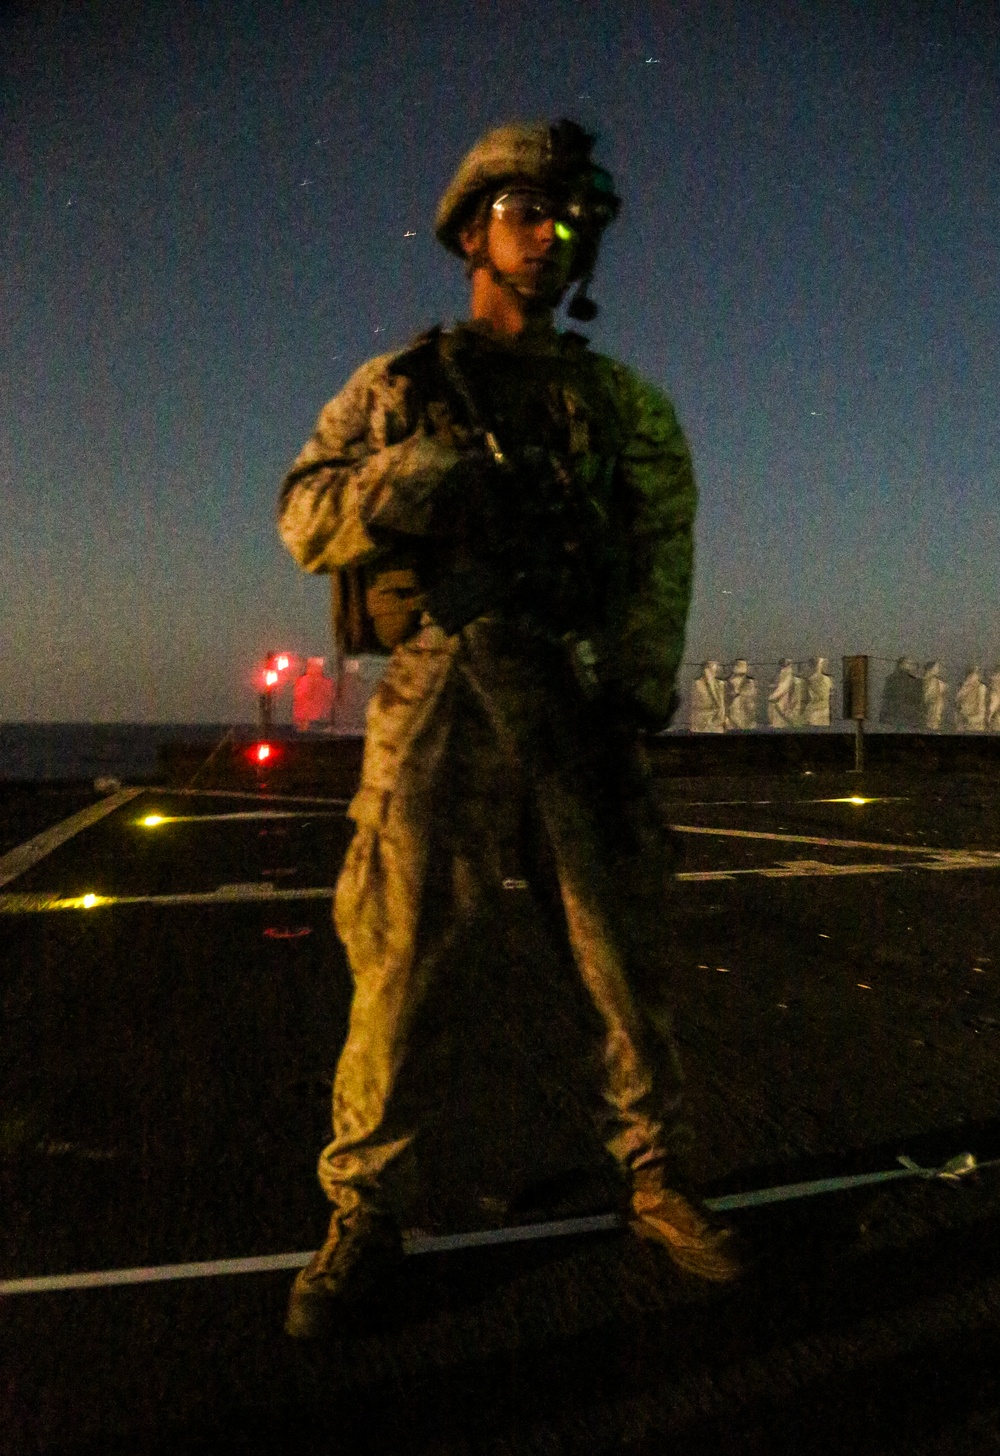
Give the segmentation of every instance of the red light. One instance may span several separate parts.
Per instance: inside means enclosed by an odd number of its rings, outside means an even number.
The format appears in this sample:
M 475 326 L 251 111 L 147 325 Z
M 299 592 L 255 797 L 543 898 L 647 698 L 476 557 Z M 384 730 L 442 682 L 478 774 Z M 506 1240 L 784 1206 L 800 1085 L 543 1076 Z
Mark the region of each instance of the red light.
M 273 652 L 267 656 L 260 670 L 260 682 L 265 692 L 280 691 L 283 687 L 288 675 L 294 667 L 295 661 L 291 654 Z
M 274 763 L 279 755 L 277 747 L 271 743 L 262 741 L 248 746 L 244 751 L 246 758 L 252 763 L 258 766 Z
M 257 746 L 256 753 L 256 758 L 258 762 L 264 762 L 271 757 L 272 751 L 270 744 L 263 743 Z

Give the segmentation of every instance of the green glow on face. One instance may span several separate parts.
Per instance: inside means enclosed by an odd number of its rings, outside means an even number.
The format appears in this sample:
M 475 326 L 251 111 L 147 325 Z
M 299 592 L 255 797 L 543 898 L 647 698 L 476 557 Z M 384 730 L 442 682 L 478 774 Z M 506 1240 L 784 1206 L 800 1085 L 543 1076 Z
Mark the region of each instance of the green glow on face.
M 554 225 L 555 234 L 560 241 L 567 242 L 572 241 L 575 235 L 573 229 L 568 225 L 561 221 L 556 221 Z

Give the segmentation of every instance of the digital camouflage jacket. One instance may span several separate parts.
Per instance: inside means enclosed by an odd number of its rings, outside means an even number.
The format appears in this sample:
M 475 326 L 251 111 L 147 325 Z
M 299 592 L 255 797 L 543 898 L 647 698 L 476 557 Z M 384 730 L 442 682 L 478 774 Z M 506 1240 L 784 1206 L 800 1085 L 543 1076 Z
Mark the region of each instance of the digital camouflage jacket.
M 448 333 L 425 335 L 406 350 L 373 359 L 361 367 L 321 413 L 316 427 L 282 485 L 279 530 L 291 554 L 310 573 L 362 568 L 370 594 L 382 581 L 407 610 L 406 629 L 420 626 L 421 576 L 441 569 L 441 561 L 473 569 L 508 516 L 518 511 L 510 480 L 467 465 L 482 457 L 482 440 L 438 363 L 437 350 L 449 351 L 504 449 L 516 462 L 533 454 L 551 459 L 590 513 L 590 551 L 597 550 L 600 562 L 584 560 L 583 573 L 600 585 L 581 630 L 594 642 L 608 696 L 639 722 L 662 727 L 669 719 L 691 591 L 695 489 L 689 451 L 672 407 L 664 395 L 621 364 L 591 351 L 579 335 L 547 329 L 508 340 L 479 325 L 461 325 Z M 546 530 L 532 519 L 532 536 Z

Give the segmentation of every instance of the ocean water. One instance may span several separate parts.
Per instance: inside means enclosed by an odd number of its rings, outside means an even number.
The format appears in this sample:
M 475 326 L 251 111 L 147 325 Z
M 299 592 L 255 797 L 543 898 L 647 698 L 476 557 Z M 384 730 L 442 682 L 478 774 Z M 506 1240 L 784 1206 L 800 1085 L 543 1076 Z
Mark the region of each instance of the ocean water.
M 155 777 L 158 746 L 171 742 L 206 743 L 206 754 L 231 730 L 241 742 L 251 741 L 260 733 L 257 724 L 0 723 L 0 781 L 91 780 L 104 777 L 133 781 Z M 344 660 L 331 726 L 324 731 L 340 737 L 356 737 L 364 735 L 366 708 L 386 669 L 387 657 L 363 656 Z M 277 722 L 268 736 L 298 738 L 302 736 L 288 722 Z M 290 714 L 289 693 L 275 704 L 278 717 Z
M 0 781 L 92 780 L 106 776 L 131 781 L 154 778 L 158 745 L 174 741 L 204 742 L 206 754 L 233 726 L 238 736 L 250 738 L 257 731 L 253 725 L 205 724 L 50 723 L 34 724 L 0 723 Z M 287 728 L 277 728 L 275 735 L 292 732 Z

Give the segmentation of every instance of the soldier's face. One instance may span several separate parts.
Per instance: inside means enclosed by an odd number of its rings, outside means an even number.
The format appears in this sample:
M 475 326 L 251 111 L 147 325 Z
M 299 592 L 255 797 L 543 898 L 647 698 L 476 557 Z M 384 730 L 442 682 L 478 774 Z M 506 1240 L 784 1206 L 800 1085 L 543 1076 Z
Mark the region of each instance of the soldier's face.
M 514 189 L 498 197 L 471 242 L 473 247 L 484 244 L 491 263 L 523 296 L 547 308 L 556 303 L 565 291 L 572 269 L 577 243 L 576 233 L 558 215 L 558 211 L 542 193 L 526 189 Z

